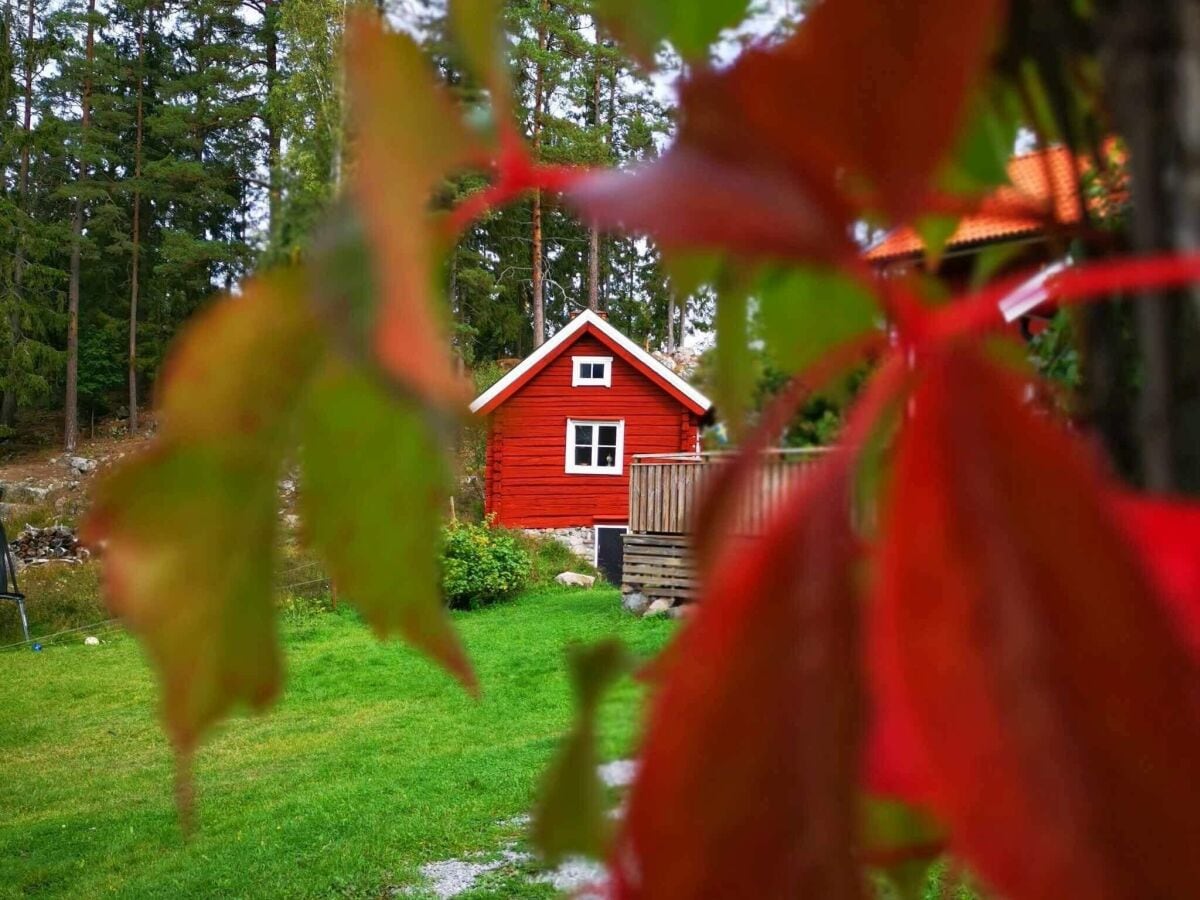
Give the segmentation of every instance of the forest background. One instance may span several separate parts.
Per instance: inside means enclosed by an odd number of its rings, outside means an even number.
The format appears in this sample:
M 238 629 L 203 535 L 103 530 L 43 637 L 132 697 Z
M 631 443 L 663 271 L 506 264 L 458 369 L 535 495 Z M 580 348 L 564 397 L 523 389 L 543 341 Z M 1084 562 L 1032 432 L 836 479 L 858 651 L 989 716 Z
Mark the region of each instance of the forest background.
M 304 256 L 324 211 L 337 200 L 354 161 L 353 136 L 347 134 L 340 70 L 342 36 L 352 0 L 4 0 L 0 25 L 0 441 L 18 441 L 34 422 L 54 421 L 53 437 L 73 449 L 82 422 L 115 416 L 137 431 L 172 337 L 218 290 L 233 290 L 258 267 Z M 616 326 L 648 349 L 670 351 L 711 329 L 712 296 L 676 296 L 656 248 L 645 240 L 599 233 L 550 199 L 537 195 L 489 214 L 466 232 L 444 270 L 457 355 L 469 369 L 523 356 L 585 306 L 605 311 Z M 674 97 L 669 77 L 682 63 L 659 59 L 669 76 L 650 81 L 594 23 L 587 0 L 509 0 L 504 14 L 521 123 L 538 156 L 562 164 L 620 164 L 655 156 L 671 134 Z M 487 116 L 485 99 L 449 49 L 446 5 L 436 0 L 367 3 L 419 38 L 440 74 L 464 104 Z M 796 22 L 798 4 L 778 0 L 761 4 L 747 41 Z M 484 185 L 482 175 L 448 179 L 436 202 L 450 206 Z M 765 391 L 781 380 L 767 367 L 761 375 Z M 814 422 L 829 419 L 820 401 L 809 410 Z M 807 429 L 799 442 L 817 440 L 828 428 Z

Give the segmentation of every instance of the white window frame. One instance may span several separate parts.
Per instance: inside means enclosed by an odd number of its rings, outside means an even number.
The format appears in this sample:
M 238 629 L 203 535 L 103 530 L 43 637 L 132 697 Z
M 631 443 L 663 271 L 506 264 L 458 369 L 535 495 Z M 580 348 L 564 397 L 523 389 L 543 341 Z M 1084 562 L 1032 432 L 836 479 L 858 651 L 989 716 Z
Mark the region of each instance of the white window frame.
M 565 473 L 570 474 L 609 475 L 619 476 L 623 474 L 625 419 L 568 419 L 566 425 L 566 440 Z M 603 426 L 617 426 L 616 453 L 616 467 L 610 467 L 592 465 L 575 464 L 575 429 L 577 425 L 591 426 L 597 429 Z M 598 438 L 598 432 L 593 435 Z
M 611 387 L 612 367 L 613 357 L 593 356 L 576 356 L 571 358 L 573 366 L 572 387 L 582 386 L 589 387 Z M 605 376 L 601 379 L 582 377 L 581 368 L 583 364 L 605 364 Z

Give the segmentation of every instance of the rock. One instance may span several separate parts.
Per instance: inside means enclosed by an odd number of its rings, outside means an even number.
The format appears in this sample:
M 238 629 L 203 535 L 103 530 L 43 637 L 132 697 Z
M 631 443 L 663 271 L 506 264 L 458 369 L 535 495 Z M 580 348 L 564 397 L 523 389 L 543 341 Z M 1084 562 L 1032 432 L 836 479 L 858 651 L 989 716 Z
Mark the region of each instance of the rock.
M 668 614 L 672 607 L 672 600 L 664 598 L 659 598 L 651 603 L 644 614 L 645 618 Z
M 639 592 L 630 592 L 622 595 L 622 604 L 625 610 L 636 616 L 642 616 L 646 611 L 650 604 L 649 599 L 643 594 Z
M 595 577 L 572 572 L 563 572 L 555 577 L 555 581 L 560 584 L 572 586 L 591 588 L 595 582 Z
M 90 646 L 98 646 L 102 643 L 99 638 L 95 636 L 87 636 L 84 641 L 85 645 Z
M 70 468 L 81 474 L 86 474 L 95 470 L 97 466 L 96 460 L 78 456 L 67 457 L 67 463 Z
M 82 548 L 72 528 L 61 525 L 55 525 L 45 528 L 38 528 L 27 524 L 9 545 L 14 557 L 31 565 L 40 564 L 52 560 L 61 560 L 71 562 L 80 562 Z
M 10 483 L 0 482 L 0 494 L 6 503 L 13 504 L 37 505 L 45 501 L 50 493 L 52 488 L 22 483 Z
M 639 765 L 633 760 L 626 759 L 624 760 L 617 760 L 597 767 L 597 774 L 605 786 L 611 788 L 622 788 L 630 786 L 634 782 Z
M 667 613 L 671 618 L 679 620 L 685 620 L 691 618 L 695 611 L 695 605 L 691 603 L 684 603 L 673 607 Z

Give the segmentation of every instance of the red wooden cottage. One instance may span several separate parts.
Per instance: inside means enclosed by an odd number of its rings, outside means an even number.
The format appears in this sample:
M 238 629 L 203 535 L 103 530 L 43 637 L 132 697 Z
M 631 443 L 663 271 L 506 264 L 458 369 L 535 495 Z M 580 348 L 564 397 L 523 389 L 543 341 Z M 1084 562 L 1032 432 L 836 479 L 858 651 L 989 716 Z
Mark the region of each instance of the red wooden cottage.
M 586 310 L 471 404 L 471 412 L 489 416 L 485 496 L 486 511 L 502 526 L 536 529 L 597 528 L 595 544 L 618 542 L 628 517 L 630 459 L 635 455 L 698 451 L 700 423 L 712 406 L 709 400 L 594 312 Z

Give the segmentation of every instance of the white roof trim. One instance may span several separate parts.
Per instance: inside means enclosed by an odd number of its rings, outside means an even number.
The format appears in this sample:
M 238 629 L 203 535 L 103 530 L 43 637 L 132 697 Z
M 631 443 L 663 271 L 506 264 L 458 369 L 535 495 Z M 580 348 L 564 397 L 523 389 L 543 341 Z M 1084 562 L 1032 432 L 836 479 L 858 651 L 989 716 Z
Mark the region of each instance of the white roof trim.
M 589 309 L 582 312 L 563 328 L 515 367 L 503 378 L 473 401 L 469 410 L 474 413 L 488 404 L 512 384 L 567 342 L 586 325 L 590 323 L 652 371 L 698 406 L 707 411 L 712 405 L 711 401 L 593 311 Z
M 1048 282 L 1073 264 L 1071 258 L 1067 257 L 1046 267 L 1022 283 L 998 302 L 998 307 L 1006 323 L 1011 323 L 1031 312 L 1050 298 L 1053 292 L 1052 285 Z

